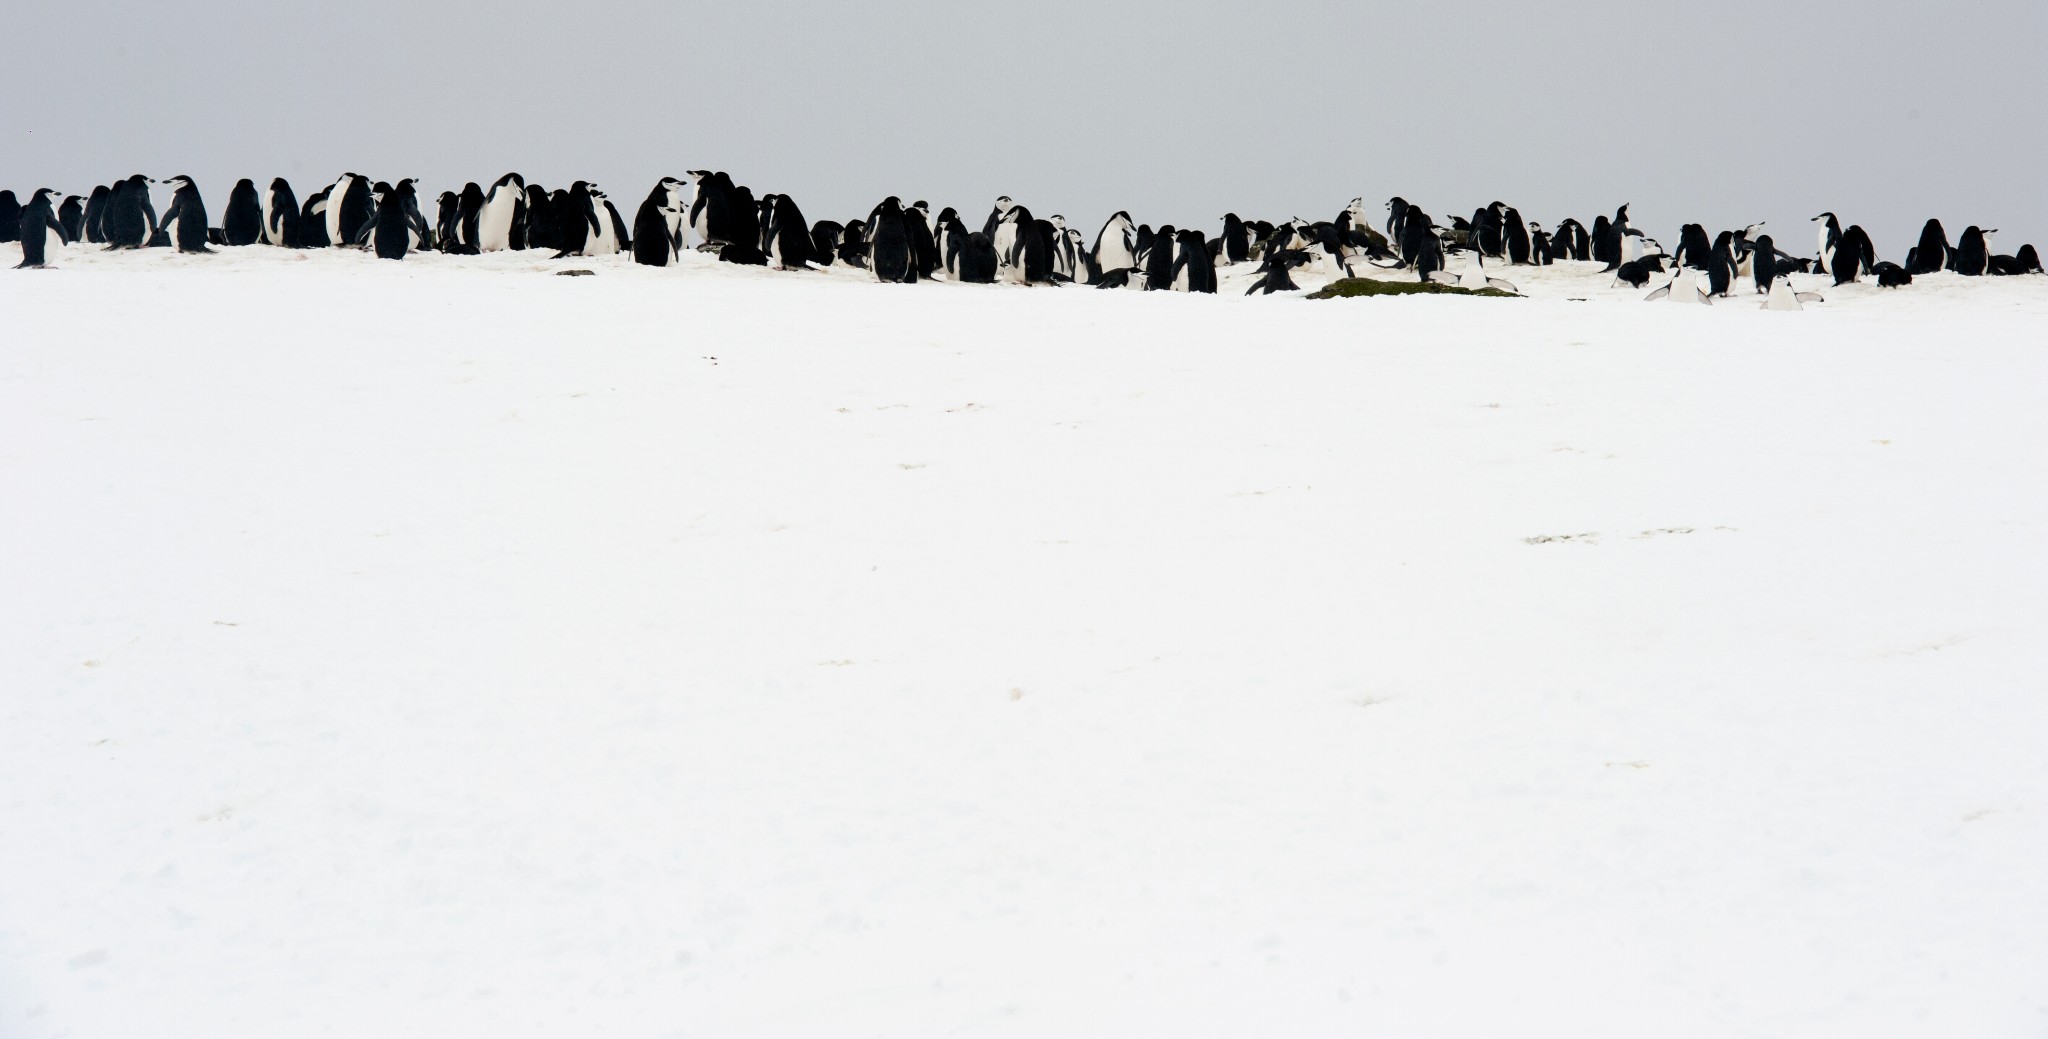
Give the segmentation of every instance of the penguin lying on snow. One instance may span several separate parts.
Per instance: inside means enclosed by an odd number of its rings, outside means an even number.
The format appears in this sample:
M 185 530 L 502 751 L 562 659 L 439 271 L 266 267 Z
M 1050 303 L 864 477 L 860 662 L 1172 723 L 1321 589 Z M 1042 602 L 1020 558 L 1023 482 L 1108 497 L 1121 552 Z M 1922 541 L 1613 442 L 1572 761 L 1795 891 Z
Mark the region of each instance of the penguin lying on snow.
M 2013 276 L 2043 273 L 2042 265 L 2033 246 L 2029 244 L 2022 246 L 2016 255 L 1995 255 L 1990 258 L 1989 269 L 1990 274 L 2002 276 Z
M 1142 268 L 1133 267 L 1103 272 L 1093 286 L 1099 289 L 1121 289 L 1142 290 L 1146 287 L 1147 275 Z
M 1650 256 L 1622 264 L 1615 271 L 1615 285 L 1626 284 L 1635 288 L 1640 288 L 1647 284 L 1652 274 L 1664 272 L 1662 257 Z
M 1290 269 L 1304 265 L 1312 261 L 1307 251 L 1293 250 L 1268 250 L 1260 270 L 1262 275 L 1246 290 L 1245 295 L 1262 294 L 1269 295 L 1278 292 L 1300 291 L 1300 287 L 1291 280 Z
M 1431 282 L 1476 290 L 1490 288 L 1510 293 L 1518 291 L 1513 284 L 1502 279 L 1489 277 L 1485 272 L 1483 250 L 1470 250 L 1471 263 L 1461 272 L 1454 274 L 1446 270 L 1433 271 L 1426 279 Z
M 1803 311 L 1803 304 L 1811 302 L 1824 302 L 1824 298 L 1818 293 L 1804 292 L 1795 292 L 1791 287 L 1789 279 L 1779 279 L 1773 287 L 1767 300 L 1760 305 L 1760 309 L 1776 311 Z
M 1698 283 L 1696 273 L 1689 268 L 1676 267 L 1671 280 L 1645 297 L 1645 301 L 1667 300 L 1682 303 L 1712 304 L 1712 299 Z
M 1907 269 L 1897 264 L 1888 261 L 1876 264 L 1873 272 L 1881 288 L 1897 288 L 1912 284 L 1913 274 Z

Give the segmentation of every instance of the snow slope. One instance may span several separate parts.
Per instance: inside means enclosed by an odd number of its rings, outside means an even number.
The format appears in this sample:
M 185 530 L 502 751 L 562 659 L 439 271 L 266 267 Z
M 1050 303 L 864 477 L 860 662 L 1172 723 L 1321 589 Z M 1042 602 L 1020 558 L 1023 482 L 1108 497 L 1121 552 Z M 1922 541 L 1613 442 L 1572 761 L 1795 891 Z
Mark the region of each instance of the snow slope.
M 2048 595 L 2046 279 L 1928 279 L 1905 293 L 1854 287 L 1801 314 L 1642 304 L 1584 265 L 1504 273 L 1536 298 L 1336 300 L 863 283 L 858 276 L 504 256 L 407 260 L 249 248 L 206 257 L 61 251 L 55 272 L 0 272 L 0 1037 L 709 1036 L 2040 1036 L 2048 1026 Z

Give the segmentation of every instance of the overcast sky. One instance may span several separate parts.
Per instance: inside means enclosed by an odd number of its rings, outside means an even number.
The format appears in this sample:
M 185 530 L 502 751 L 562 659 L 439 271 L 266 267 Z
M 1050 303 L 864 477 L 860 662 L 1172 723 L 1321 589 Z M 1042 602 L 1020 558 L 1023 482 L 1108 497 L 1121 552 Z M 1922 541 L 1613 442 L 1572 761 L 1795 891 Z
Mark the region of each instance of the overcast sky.
M 756 190 L 791 193 L 811 220 L 854 218 L 888 193 L 958 207 L 975 224 L 1000 193 L 1093 230 L 1111 212 L 1213 230 L 1221 215 L 1328 218 L 1360 194 L 1376 213 L 1396 193 L 1446 220 L 1500 198 L 1548 225 L 1634 202 L 1636 223 L 1673 246 L 1681 221 L 1719 229 L 1764 219 L 1793 252 L 1811 250 L 1811 216 L 1828 208 L 1868 228 L 1884 256 L 1899 259 L 1927 216 L 1940 216 L 1953 237 L 1971 223 L 2001 227 L 1997 251 L 2048 240 L 2041 55 L 2048 46 L 2048 4 L 2039 0 L 1651 3 L 1629 0 L 1411 2 L 1041 0 L 1013 6 L 946 0 L 500 1 L 491 5 L 365 0 L 334 6 L 201 0 L 13 0 L 14 41 L 40 36 L 50 45 L 13 47 L 0 123 L 0 187 L 80 192 L 130 173 L 195 176 L 216 219 L 235 178 L 286 176 L 302 196 L 348 169 L 380 179 L 421 178 L 424 197 L 515 169 L 552 187 L 580 177 L 601 183 L 628 217 L 660 175 L 723 168 Z

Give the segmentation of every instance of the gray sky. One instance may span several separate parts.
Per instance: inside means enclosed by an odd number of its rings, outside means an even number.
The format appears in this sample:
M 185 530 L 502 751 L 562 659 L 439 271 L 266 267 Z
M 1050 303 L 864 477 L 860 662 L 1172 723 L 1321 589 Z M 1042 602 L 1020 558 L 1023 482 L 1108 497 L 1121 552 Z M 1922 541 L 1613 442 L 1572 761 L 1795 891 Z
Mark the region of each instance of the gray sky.
M 1328 218 L 1361 193 L 1375 215 L 1397 193 L 1446 220 L 1500 198 L 1548 225 L 1634 202 L 1635 223 L 1672 246 L 1681 221 L 1719 230 L 1762 218 L 1792 252 L 1811 251 L 1811 216 L 1827 208 L 1867 227 L 1884 257 L 1899 259 L 1927 216 L 1940 216 L 1953 237 L 1970 223 L 2001 227 L 1997 251 L 2048 240 L 2048 127 L 2039 80 L 2048 9 L 2040 0 L 1646 3 L 1636 0 L 1252 3 L 1041 0 L 1014 6 L 928 0 L 854 2 L 611 0 L 569 5 L 527 0 L 442 5 L 380 0 L 315 6 L 219 0 L 16 0 L 9 21 L 51 44 L 14 48 L 0 118 L 0 185 L 77 192 L 131 173 L 194 175 L 217 219 L 235 178 L 287 176 L 301 196 L 347 169 L 381 179 L 420 177 L 426 196 L 515 169 L 552 187 L 582 177 L 602 184 L 628 218 L 658 177 L 692 168 L 724 169 L 756 190 L 792 193 L 811 220 L 853 218 L 889 193 L 957 207 L 974 223 L 1006 192 L 1043 216 L 1062 211 L 1089 234 L 1116 208 L 1144 222 L 1214 227 L 1221 215 Z

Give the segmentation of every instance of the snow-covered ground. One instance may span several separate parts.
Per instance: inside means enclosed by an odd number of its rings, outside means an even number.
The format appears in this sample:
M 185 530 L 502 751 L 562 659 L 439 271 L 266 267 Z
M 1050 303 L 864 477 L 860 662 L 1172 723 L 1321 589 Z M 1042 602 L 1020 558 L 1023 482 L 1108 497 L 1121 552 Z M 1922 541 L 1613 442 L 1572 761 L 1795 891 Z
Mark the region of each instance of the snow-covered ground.
M 1849 288 L 1799 314 L 1639 303 L 1588 265 L 1502 272 L 1535 298 L 1336 300 L 866 283 L 856 275 L 508 255 L 381 262 L 356 252 L 105 255 L 73 247 L 53 271 L 0 273 L 0 1037 L 733 1036 L 2039 1037 L 2048 1030 L 2048 408 L 2048 279 L 1929 278 L 1905 292 Z

